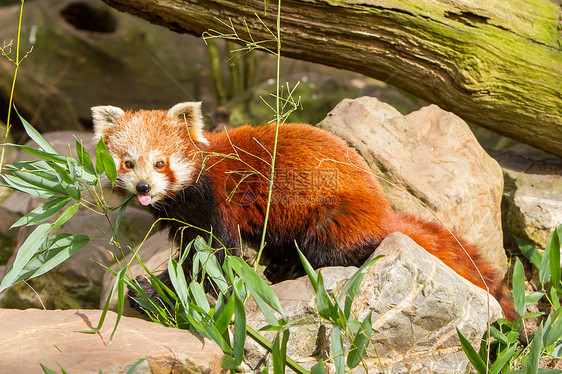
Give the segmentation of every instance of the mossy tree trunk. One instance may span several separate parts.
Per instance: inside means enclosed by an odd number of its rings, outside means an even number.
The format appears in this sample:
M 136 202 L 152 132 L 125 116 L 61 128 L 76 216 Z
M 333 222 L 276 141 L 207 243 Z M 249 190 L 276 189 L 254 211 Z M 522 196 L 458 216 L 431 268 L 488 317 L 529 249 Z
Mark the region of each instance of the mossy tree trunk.
M 559 16 L 561 8 L 549 0 L 474 0 L 469 2 L 458 0 L 439 0 L 430 2 L 423 0 L 283 0 L 282 5 L 282 52 L 285 56 L 311 61 L 358 72 L 388 82 L 454 113 L 469 121 L 510 137 L 562 156 L 562 58 Z M 219 20 L 233 25 L 242 36 L 247 24 L 255 40 L 271 39 L 257 18 L 256 12 L 271 30 L 275 29 L 276 2 L 270 1 L 267 14 L 263 16 L 264 4 L 262 0 L 208 0 L 204 1 L 152 0 L 103 0 L 108 4 L 174 30 L 199 35 L 210 28 L 225 33 L 230 32 Z

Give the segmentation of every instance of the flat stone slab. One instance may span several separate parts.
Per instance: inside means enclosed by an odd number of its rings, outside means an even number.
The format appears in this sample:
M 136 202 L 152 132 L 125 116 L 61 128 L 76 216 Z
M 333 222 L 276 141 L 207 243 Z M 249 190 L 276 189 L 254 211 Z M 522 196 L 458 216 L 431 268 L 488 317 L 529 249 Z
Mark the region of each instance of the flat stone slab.
M 136 318 L 122 317 L 113 339 L 109 341 L 116 319 L 116 313 L 108 312 L 102 329 L 97 334 L 89 334 L 78 332 L 82 330 L 90 330 L 97 325 L 101 314 L 101 310 L 59 310 L 49 311 L 33 309 L 24 310 L 2 309 L 0 313 L 0 372 L 13 374 L 24 373 L 43 373 L 40 363 L 57 372 L 62 368 L 69 373 L 98 373 L 100 369 L 106 374 L 115 373 L 126 373 L 129 368 L 142 358 L 147 359 L 136 367 L 134 373 L 219 373 L 224 372 L 220 367 L 222 352 L 216 343 L 189 331 L 166 327 Z

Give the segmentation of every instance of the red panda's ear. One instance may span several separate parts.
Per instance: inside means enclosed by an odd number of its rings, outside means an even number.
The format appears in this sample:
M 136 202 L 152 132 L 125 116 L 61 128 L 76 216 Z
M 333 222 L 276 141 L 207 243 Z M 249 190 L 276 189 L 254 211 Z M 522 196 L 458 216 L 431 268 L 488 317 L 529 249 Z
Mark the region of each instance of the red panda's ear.
M 120 108 L 113 106 L 96 106 L 91 108 L 93 120 L 94 128 L 94 137 L 96 141 L 105 136 L 107 132 L 107 129 L 116 124 L 117 118 L 124 114 L 124 111 Z
M 168 118 L 174 119 L 181 125 L 186 127 L 190 135 L 194 141 L 202 142 L 207 145 L 209 144 L 203 133 L 203 126 L 204 128 L 203 117 L 201 107 L 201 102 L 183 102 L 176 105 L 169 109 L 167 113 Z

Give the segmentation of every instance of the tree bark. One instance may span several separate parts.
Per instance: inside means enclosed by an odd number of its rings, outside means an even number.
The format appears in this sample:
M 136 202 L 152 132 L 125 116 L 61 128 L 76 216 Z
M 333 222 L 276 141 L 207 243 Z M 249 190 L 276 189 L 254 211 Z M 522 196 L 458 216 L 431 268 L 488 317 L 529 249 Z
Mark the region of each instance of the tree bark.
M 548 0 L 473 0 L 469 2 L 458 0 L 439 0 L 430 2 L 422 0 L 283 0 L 282 5 L 282 55 L 350 70 L 390 83 L 456 114 L 467 120 L 509 137 L 562 156 L 562 50 L 560 40 L 559 6 Z M 271 29 L 275 31 L 276 2 L 271 1 L 265 14 L 263 0 L 103 0 L 110 5 L 176 31 L 199 35 L 210 29 L 225 33 L 231 32 L 224 25 L 231 23 L 240 35 L 244 35 L 247 25 L 255 41 L 272 39 L 255 14 Z

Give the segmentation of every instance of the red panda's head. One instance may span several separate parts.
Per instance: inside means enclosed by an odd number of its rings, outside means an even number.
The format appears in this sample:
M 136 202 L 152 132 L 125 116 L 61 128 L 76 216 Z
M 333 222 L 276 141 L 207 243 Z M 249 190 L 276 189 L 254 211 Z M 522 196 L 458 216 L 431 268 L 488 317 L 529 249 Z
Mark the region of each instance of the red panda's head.
M 167 111 L 151 111 L 141 110 L 136 112 L 126 111 L 114 106 L 97 106 L 91 108 L 93 117 L 95 140 L 103 139 L 109 152 L 114 158 L 118 173 L 117 186 L 136 195 L 143 205 L 154 204 L 167 196 L 173 195 L 187 186 L 196 178 L 199 172 L 199 149 L 207 146 L 208 142 L 203 133 L 203 122 L 200 102 L 186 102 L 175 105 Z

